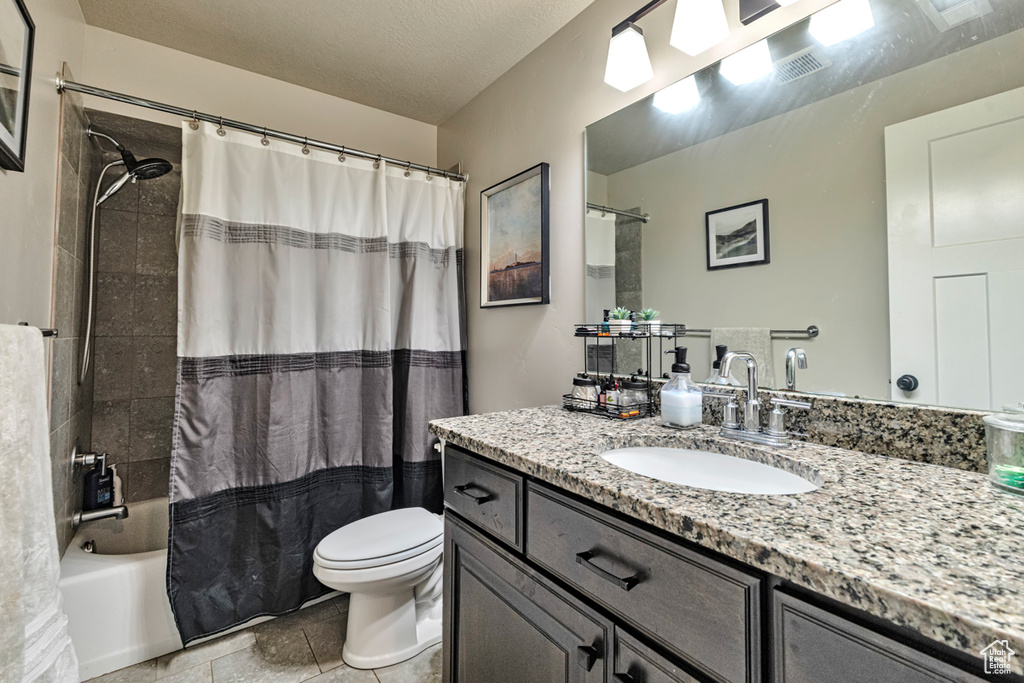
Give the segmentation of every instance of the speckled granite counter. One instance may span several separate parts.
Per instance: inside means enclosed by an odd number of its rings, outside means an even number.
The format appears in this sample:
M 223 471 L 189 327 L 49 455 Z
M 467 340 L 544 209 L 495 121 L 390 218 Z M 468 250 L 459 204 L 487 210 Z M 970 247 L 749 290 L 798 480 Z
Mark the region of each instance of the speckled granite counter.
M 430 431 L 452 443 L 656 527 L 978 657 L 980 650 L 996 639 L 1006 639 L 1015 651 L 1024 653 L 1024 499 L 992 490 L 985 475 L 811 444 L 780 450 L 722 439 L 711 426 L 680 433 L 660 427 L 652 418 L 624 423 L 573 413 L 552 406 L 432 421 Z M 762 461 L 824 483 L 817 491 L 794 496 L 757 496 L 708 491 L 652 480 L 615 467 L 597 456 L 607 449 L 639 445 L 701 448 Z M 1022 656 L 1011 659 L 1016 673 L 1024 673 Z

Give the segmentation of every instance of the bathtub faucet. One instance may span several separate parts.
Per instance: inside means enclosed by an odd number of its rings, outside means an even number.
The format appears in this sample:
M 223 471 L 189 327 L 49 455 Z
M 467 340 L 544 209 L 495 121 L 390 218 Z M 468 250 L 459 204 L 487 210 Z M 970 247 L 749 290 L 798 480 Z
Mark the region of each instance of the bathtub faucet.
M 128 507 L 123 505 L 108 508 L 104 508 L 88 511 L 75 511 L 72 515 L 72 524 L 74 529 L 77 529 L 81 523 L 111 517 L 121 520 L 129 516 Z

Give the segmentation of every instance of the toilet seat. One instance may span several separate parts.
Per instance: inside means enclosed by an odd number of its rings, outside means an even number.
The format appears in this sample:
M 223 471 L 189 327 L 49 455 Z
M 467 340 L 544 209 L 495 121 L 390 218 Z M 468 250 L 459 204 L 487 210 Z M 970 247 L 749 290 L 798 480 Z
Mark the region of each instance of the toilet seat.
M 326 569 L 347 570 L 365 569 L 393 564 L 427 553 L 443 543 L 443 525 L 437 516 L 422 508 L 406 508 L 394 510 L 364 518 L 334 531 L 319 543 L 314 553 L 314 563 Z

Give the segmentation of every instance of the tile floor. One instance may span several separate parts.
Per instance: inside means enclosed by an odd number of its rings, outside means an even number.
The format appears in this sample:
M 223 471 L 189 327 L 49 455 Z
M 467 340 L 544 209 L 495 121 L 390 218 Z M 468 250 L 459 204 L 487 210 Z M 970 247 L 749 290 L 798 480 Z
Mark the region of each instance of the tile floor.
M 348 603 L 347 596 L 342 596 L 226 636 L 92 679 L 89 683 L 295 683 L 302 681 L 313 683 L 441 683 L 441 645 L 434 646 L 415 658 L 393 666 L 369 671 L 353 669 L 344 664 L 341 654 L 345 636 Z

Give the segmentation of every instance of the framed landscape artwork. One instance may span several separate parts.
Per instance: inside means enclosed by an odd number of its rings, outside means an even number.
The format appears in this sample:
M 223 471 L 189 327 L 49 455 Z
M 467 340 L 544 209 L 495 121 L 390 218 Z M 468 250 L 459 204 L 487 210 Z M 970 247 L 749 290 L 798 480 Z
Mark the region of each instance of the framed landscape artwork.
M 712 270 L 766 264 L 770 263 L 770 254 L 768 208 L 768 199 L 756 201 L 706 213 L 706 227 L 707 269 Z
M 549 164 L 541 163 L 481 192 L 481 307 L 492 307 L 549 303 Z

